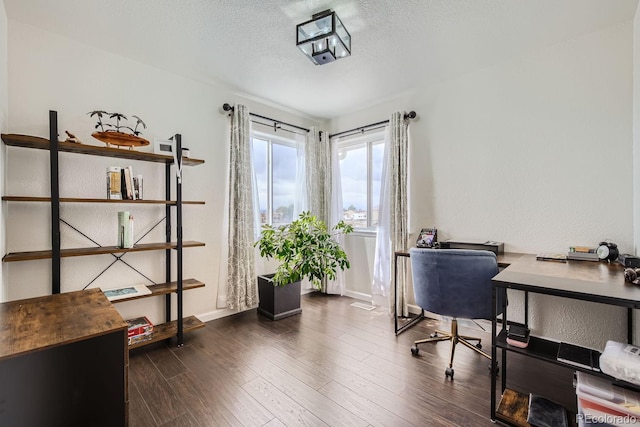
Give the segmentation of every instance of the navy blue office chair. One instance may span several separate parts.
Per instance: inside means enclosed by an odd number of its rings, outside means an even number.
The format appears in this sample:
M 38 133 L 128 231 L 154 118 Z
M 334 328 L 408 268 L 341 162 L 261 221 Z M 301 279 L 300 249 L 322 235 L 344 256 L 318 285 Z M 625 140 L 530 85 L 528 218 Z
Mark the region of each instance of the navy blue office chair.
M 491 356 L 482 350 L 481 339 L 458 334 L 457 318 L 478 319 L 492 319 L 492 285 L 491 280 L 498 272 L 497 258 L 493 252 L 481 250 L 441 249 L 431 249 L 411 248 L 410 253 L 415 301 L 423 310 L 452 318 L 451 331 L 447 332 L 438 330 L 427 339 L 415 341 L 411 351 L 415 357 L 419 354 L 418 345 L 428 342 L 452 340 L 449 366 L 445 371 L 446 376 L 452 379 L 454 374 L 453 361 L 456 344 L 460 343 L 490 360 Z M 475 345 L 469 341 L 478 341 Z

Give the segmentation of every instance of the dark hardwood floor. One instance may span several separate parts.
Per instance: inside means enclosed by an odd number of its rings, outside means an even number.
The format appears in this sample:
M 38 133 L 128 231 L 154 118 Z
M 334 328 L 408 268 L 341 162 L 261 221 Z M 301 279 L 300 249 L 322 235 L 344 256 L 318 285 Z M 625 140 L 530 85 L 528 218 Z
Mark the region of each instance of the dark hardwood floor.
M 446 379 L 444 373 L 449 358 L 450 342 L 421 345 L 419 357 L 412 357 L 410 350 L 413 340 L 427 337 L 440 322 L 426 320 L 397 337 L 393 331 L 393 320 L 382 307 L 369 311 L 351 306 L 356 300 L 345 297 L 311 294 L 302 297 L 303 314 L 274 322 L 259 316 L 255 310 L 210 322 L 204 328 L 185 335 L 185 345 L 181 348 L 163 343 L 130 351 L 129 375 L 130 417 L 131 426 L 339 426 L 489 426 L 490 375 L 487 360 L 460 345 L 456 349 L 454 381 Z M 554 398 L 571 406 L 571 372 L 546 366 L 536 367 L 533 360 L 513 357 L 515 375 L 515 382 L 536 378 L 539 390 L 555 393 Z M 489 335 L 476 328 L 460 328 L 461 332 L 482 337 L 486 350 L 490 350 Z M 531 368 L 536 375 L 529 375 L 523 367 Z M 541 379 L 540 373 L 549 375 L 549 379 Z

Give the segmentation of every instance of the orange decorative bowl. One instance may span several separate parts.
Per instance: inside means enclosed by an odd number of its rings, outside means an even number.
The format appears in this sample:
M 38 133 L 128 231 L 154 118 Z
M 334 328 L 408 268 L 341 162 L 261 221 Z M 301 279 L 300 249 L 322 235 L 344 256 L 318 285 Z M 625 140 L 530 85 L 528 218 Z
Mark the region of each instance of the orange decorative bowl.
M 147 140 L 135 135 L 118 132 L 95 132 L 91 135 L 95 138 L 105 143 L 109 147 L 110 145 L 121 146 L 126 146 L 131 150 L 135 147 L 145 146 L 151 143 Z

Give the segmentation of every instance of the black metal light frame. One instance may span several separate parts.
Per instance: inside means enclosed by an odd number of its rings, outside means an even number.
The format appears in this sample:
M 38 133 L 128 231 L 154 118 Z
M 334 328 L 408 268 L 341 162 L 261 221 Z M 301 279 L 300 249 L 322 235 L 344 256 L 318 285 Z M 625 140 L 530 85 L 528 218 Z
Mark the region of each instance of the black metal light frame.
M 299 49 L 301 45 L 311 44 L 312 51 L 310 57 L 307 52 L 304 52 L 314 64 L 321 65 L 326 63 L 333 62 L 340 58 L 335 56 L 335 46 L 332 51 L 327 40 L 332 36 L 336 36 L 348 54 L 347 56 L 351 55 L 350 41 L 348 46 L 336 30 L 337 26 L 335 22 L 339 21 L 351 41 L 351 36 L 341 19 L 337 16 L 335 12 L 331 10 L 325 10 L 325 11 L 314 14 L 311 19 L 296 26 L 296 45 Z M 331 16 L 331 32 L 324 34 L 302 41 L 299 40 L 300 33 L 299 28 L 315 21 L 328 17 Z M 326 46 L 324 49 L 315 51 L 315 43 L 327 38 Z

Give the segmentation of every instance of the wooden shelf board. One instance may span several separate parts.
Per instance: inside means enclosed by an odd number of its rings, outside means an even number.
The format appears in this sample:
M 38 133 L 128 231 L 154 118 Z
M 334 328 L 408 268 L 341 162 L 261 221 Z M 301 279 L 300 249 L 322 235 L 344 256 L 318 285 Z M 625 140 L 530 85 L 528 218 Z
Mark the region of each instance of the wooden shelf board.
M 137 343 L 130 345 L 128 349 L 133 349 L 170 338 L 177 336 L 177 321 L 173 321 L 157 325 L 154 325 L 154 329 L 151 340 Z M 183 332 L 189 332 L 203 327 L 206 325 L 194 316 L 190 316 L 183 319 Z
M 140 151 L 81 144 L 59 141 L 59 151 L 73 153 L 125 159 L 169 164 L 173 164 L 173 157 L 169 156 Z M 48 139 L 34 136 L 14 134 L 2 134 L 1 137 L 5 144 L 9 146 L 48 150 L 50 145 Z M 203 164 L 204 160 L 187 157 L 183 157 L 183 165 L 188 166 L 193 166 Z
M 122 302 L 134 300 L 144 298 L 157 296 L 164 295 L 177 292 L 177 282 L 173 281 L 175 282 L 163 283 L 154 285 L 150 285 L 146 287 L 152 292 L 149 294 L 139 296 L 135 296 L 128 298 L 124 298 L 112 301 L 114 304 Z M 192 278 L 188 279 L 183 279 L 183 291 L 204 287 L 205 284 L 195 279 Z
M 132 248 L 126 249 L 113 246 L 61 249 L 61 257 L 66 257 L 83 256 L 115 253 L 134 252 L 169 249 L 173 249 L 177 247 L 177 242 L 163 242 L 159 243 L 153 243 L 137 244 Z M 4 262 L 22 261 L 44 259 L 48 259 L 52 257 L 52 250 L 44 250 L 42 251 L 16 252 L 6 254 L 3 258 Z M 192 247 L 205 246 L 205 243 L 194 241 L 183 241 L 183 248 Z
M 178 203 L 174 200 L 118 200 L 110 199 L 88 198 L 64 198 L 60 197 L 60 203 L 100 203 L 123 204 L 154 204 L 175 205 Z M 51 202 L 51 197 L 13 196 L 3 196 L 2 201 L 25 202 Z M 182 201 L 183 204 L 205 204 L 205 201 Z

